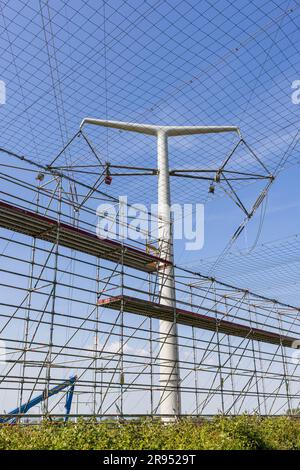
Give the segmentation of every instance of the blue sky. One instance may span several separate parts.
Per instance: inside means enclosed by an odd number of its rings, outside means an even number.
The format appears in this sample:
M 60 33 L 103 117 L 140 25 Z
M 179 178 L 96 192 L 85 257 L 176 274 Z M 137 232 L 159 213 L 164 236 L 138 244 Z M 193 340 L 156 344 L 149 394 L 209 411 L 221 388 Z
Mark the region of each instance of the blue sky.
M 280 2 L 207 0 L 169 1 L 114 0 L 105 2 L 94 0 L 69 2 L 60 0 L 26 2 L 22 0 L 2 0 L 0 8 L 0 80 L 6 81 L 7 103 L 0 106 L 0 146 L 44 164 L 49 164 L 59 151 L 78 130 L 81 120 L 87 116 L 105 119 L 133 121 L 169 125 L 238 125 L 243 136 L 272 174 L 283 157 L 286 161 L 285 169 L 277 177 L 270 191 L 263 224 L 260 228 L 260 209 L 250 222 L 234 248 L 246 249 L 252 245 L 261 227 L 259 243 L 282 238 L 299 232 L 299 145 L 291 146 L 299 128 L 300 105 L 294 105 L 291 100 L 291 83 L 300 78 L 299 5 L 291 0 Z M 205 246 L 198 254 L 184 252 L 182 242 L 176 243 L 175 261 L 201 271 L 201 259 L 219 256 L 244 216 L 227 197 L 220 197 L 218 187 L 215 200 L 207 202 L 208 183 L 177 179 L 172 182 L 172 202 L 205 203 Z M 102 160 L 115 164 L 156 166 L 155 140 L 149 137 L 90 128 L 86 131 Z M 175 168 L 218 168 L 236 141 L 232 135 L 172 139 L 170 143 L 170 167 Z M 146 178 L 114 177 L 112 185 L 104 190 L 115 197 L 126 194 L 132 203 L 156 203 L 156 176 Z M 77 140 L 57 161 L 58 166 L 68 163 L 95 163 L 95 157 Z M 258 166 L 245 149 L 234 156 L 231 166 L 234 170 L 256 171 Z M 261 185 L 254 184 L 236 189 L 245 202 L 250 205 L 262 189 Z M 77 173 L 76 178 L 92 184 L 97 176 Z M 11 159 L 3 154 L 0 161 L 12 163 Z M 284 300 L 292 302 L 296 298 L 289 294 Z
M 266 2 L 188 1 L 111 1 L 66 2 L 59 0 L 26 3 L 20 0 L 3 1 L 0 12 L 0 45 L 2 64 L 0 79 L 5 81 L 7 90 L 7 104 L 0 106 L 0 145 L 47 165 L 78 128 L 81 121 L 85 116 L 161 124 L 176 124 L 239 125 L 244 137 L 272 173 L 287 150 L 287 166 L 298 162 L 298 146 L 288 151 L 298 129 L 300 105 L 293 105 L 291 99 L 291 83 L 299 77 L 298 5 L 293 2 Z M 298 165 L 280 175 L 270 191 L 260 242 L 282 237 L 297 232 Z M 86 129 L 102 160 L 117 164 L 156 166 L 155 139 L 98 129 Z M 199 258 L 218 256 L 244 216 L 224 197 L 206 205 L 205 245 L 200 254 L 183 253 L 180 243 L 176 262 L 197 264 Z M 170 167 L 175 168 L 213 168 L 221 164 L 234 142 L 232 136 L 200 137 L 173 139 L 170 143 Z M 156 202 L 156 178 L 124 178 L 115 178 L 108 192 L 116 196 L 127 194 L 130 201 L 137 203 Z M 180 179 L 172 180 L 172 202 L 203 203 L 207 198 L 208 183 Z M 77 143 L 56 162 L 62 166 L 67 162 L 96 162 L 87 149 Z M 243 248 L 255 240 L 259 224 L 258 212 L 237 244 Z M 242 153 L 233 158 L 232 168 L 258 170 L 249 157 Z M 243 200 L 250 204 L 263 187 L 254 185 L 242 191 Z M 87 179 L 92 183 L 94 176 Z

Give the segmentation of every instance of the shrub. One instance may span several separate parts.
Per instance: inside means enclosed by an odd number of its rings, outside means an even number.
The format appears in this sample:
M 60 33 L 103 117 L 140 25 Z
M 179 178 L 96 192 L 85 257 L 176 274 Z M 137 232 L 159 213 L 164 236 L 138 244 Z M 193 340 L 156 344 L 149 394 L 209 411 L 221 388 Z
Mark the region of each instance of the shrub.
M 300 449 L 300 420 L 290 417 L 275 417 L 265 418 L 244 415 L 237 417 L 218 416 L 210 421 L 195 419 L 183 419 L 177 422 L 165 424 L 158 420 L 154 421 L 148 419 L 123 422 L 111 421 L 80 420 L 76 423 L 54 423 L 46 422 L 36 425 L 0 425 L 0 449 L 71 449 L 86 450 L 90 449 L 109 450 L 203 450 L 232 450 L 281 449 Z

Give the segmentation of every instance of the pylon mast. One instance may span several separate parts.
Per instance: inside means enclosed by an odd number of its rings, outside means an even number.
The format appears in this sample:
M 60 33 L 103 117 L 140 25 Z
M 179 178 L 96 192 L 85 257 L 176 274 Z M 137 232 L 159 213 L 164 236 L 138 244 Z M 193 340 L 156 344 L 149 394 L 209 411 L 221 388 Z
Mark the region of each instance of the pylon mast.
M 173 241 L 172 232 L 172 224 L 170 212 L 171 201 L 170 184 L 170 172 L 168 154 L 168 138 L 174 136 L 184 136 L 189 135 L 231 132 L 239 132 L 239 128 L 235 126 L 162 126 L 86 118 L 81 122 L 80 129 L 87 124 L 117 129 L 155 136 L 157 140 L 158 198 L 158 234 L 160 246 L 161 257 L 170 262 L 170 264 L 166 264 L 159 274 L 160 292 L 160 303 L 174 308 L 174 322 L 160 320 L 160 351 L 159 355 L 161 395 L 160 400 L 160 414 L 167 416 L 176 416 L 181 414 L 180 385 L 180 380 L 178 362 L 178 348 L 176 314 L 176 296 L 175 289 Z

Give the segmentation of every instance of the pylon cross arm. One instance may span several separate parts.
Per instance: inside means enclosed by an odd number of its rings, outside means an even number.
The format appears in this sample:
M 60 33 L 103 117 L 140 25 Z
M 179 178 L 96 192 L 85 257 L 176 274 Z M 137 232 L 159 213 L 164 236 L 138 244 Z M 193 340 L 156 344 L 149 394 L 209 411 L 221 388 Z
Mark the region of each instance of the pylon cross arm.
M 169 136 L 179 136 L 201 134 L 235 132 L 240 135 L 240 129 L 236 126 L 162 126 L 147 124 L 134 123 L 117 121 L 103 120 L 92 118 L 84 118 L 80 125 L 80 129 L 87 124 L 94 125 L 139 133 L 156 136 L 161 132 L 166 134 Z

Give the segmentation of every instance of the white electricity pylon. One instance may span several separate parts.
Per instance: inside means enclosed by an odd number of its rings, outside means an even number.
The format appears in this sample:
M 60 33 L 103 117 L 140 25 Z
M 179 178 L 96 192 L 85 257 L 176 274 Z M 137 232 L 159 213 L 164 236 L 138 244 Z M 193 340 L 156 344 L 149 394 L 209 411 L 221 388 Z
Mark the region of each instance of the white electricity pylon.
M 180 383 L 176 315 L 176 298 L 175 287 L 172 224 L 170 213 L 171 200 L 170 187 L 170 173 L 168 153 L 168 137 L 202 134 L 212 134 L 228 132 L 235 132 L 240 134 L 239 128 L 235 126 L 162 126 L 86 118 L 81 121 L 80 129 L 87 124 L 128 131 L 155 136 L 157 140 L 158 199 L 158 235 L 160 246 L 160 250 L 168 264 L 159 272 L 160 296 L 160 302 L 174 309 L 174 322 L 160 320 L 160 383 L 162 391 L 160 398 L 160 414 L 170 418 L 181 415 Z

